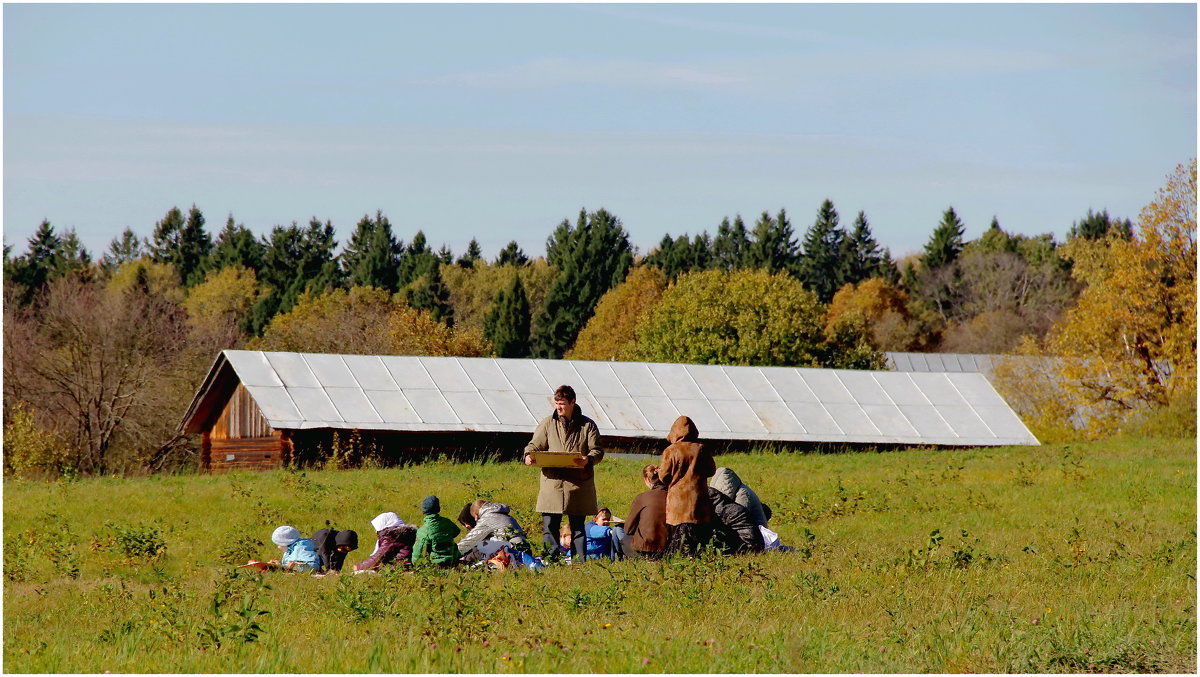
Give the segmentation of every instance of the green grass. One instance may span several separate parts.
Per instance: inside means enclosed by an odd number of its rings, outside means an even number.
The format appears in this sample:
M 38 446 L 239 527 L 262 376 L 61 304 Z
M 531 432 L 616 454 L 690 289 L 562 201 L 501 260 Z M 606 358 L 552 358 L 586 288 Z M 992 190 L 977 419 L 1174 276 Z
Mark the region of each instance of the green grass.
M 747 557 L 583 565 L 512 574 L 427 569 L 342 578 L 249 574 L 228 564 L 273 555 L 269 532 L 285 522 L 309 533 L 325 524 L 359 530 L 362 546 L 348 561 L 364 559 L 375 541 L 368 520 L 387 509 L 416 522 L 422 497 L 436 492 L 448 517 L 476 494 L 506 502 L 531 535 L 540 534 L 536 471 L 510 462 L 479 465 L 439 462 L 399 469 L 84 480 L 52 483 L 4 481 L 4 670 L 12 672 L 1151 672 L 1196 671 L 1196 440 L 1128 439 L 1070 446 L 808 455 L 765 453 L 722 456 L 776 511 L 771 525 L 798 551 Z M 640 488 L 640 461 L 609 458 L 596 469 L 600 499 L 621 517 Z

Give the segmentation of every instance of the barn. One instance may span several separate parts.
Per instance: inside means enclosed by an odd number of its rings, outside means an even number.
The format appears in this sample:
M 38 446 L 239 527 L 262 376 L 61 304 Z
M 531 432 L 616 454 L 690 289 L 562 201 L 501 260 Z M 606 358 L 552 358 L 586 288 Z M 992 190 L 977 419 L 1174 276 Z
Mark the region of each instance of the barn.
M 979 372 L 905 372 L 627 362 L 374 355 L 353 355 L 227 350 L 218 355 L 179 426 L 183 432 L 202 435 L 201 470 L 208 471 L 273 468 L 314 461 L 349 444 L 369 446 L 391 462 L 447 451 L 487 448 L 519 450 L 540 420 L 552 411 L 551 392 L 561 384 L 574 386 L 582 412 L 595 420 L 610 445 L 662 440 L 678 415 L 691 416 L 706 441 L 964 446 L 1037 445 L 1038 441 Z

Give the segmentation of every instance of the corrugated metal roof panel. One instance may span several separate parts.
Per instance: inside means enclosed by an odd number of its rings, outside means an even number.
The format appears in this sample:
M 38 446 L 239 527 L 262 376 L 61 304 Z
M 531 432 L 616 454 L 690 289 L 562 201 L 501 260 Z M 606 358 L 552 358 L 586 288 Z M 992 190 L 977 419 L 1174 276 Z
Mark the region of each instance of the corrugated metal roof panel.
M 943 444 L 1037 444 L 1036 440 L 981 374 L 968 373 L 827 370 L 803 368 L 423 357 L 339 355 L 227 351 L 216 361 L 204 388 L 215 388 L 213 375 L 228 362 L 274 428 L 333 428 L 374 430 L 531 432 L 538 421 L 553 412 L 552 391 L 561 383 L 574 386 L 583 413 L 596 420 L 604 435 L 662 438 L 680 413 L 691 417 L 705 438 L 724 439 Z M 207 394 L 201 390 L 188 413 L 211 410 L 197 404 Z

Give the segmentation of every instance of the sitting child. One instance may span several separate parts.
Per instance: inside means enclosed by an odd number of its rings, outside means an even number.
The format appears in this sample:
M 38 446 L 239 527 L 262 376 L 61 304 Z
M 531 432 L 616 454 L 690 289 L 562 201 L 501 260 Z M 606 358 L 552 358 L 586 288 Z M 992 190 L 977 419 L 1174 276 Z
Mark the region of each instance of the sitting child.
M 450 567 L 457 563 L 459 552 L 454 540 L 461 531 L 452 521 L 440 515 L 440 501 L 437 496 L 430 495 L 424 499 L 421 506 L 424 519 L 416 534 L 412 560 L 415 564 L 426 557 L 435 564 L 444 567 Z
M 358 548 L 358 537 L 356 532 L 352 530 L 336 530 L 329 528 L 323 528 L 313 534 L 312 539 L 316 545 L 317 551 L 321 559 L 321 571 L 325 573 L 340 573 L 348 552 Z
M 586 546 L 585 559 L 598 559 L 604 556 L 610 559 L 624 559 L 622 545 L 625 535 L 622 527 L 616 525 L 610 510 L 606 507 L 601 507 L 593 520 L 589 520 L 585 525 Z
M 572 544 L 572 534 L 570 524 L 564 521 L 560 528 L 560 537 L 557 552 L 562 558 L 569 560 Z
M 319 570 L 321 566 L 321 561 L 315 545 L 311 539 L 302 538 L 300 533 L 294 526 L 279 526 L 273 533 L 270 540 L 282 550 L 282 555 L 277 564 L 286 571 L 305 572 L 314 572 Z
M 417 529 L 405 523 L 395 512 L 387 512 L 379 515 L 370 522 L 376 530 L 377 542 L 374 550 L 368 558 L 355 565 L 355 572 L 374 570 L 386 565 L 399 563 L 406 564 L 410 562 Z
M 490 502 L 480 499 L 471 504 L 471 512 L 476 521 L 475 525 L 458 544 L 458 549 L 464 562 L 484 561 L 506 545 L 518 550 L 529 551 L 527 535 L 517 521 L 509 515 L 509 507 L 504 504 Z

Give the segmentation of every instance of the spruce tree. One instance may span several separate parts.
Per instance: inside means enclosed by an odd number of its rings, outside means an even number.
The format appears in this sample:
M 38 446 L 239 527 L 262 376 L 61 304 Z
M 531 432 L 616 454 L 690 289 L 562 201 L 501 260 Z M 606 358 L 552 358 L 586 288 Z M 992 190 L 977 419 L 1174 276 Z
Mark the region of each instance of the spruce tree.
M 928 271 L 950 264 L 956 259 L 964 247 L 963 236 L 965 228 L 952 206 L 944 212 L 942 220 L 934 230 L 929 241 L 925 246 L 922 261 L 923 268 Z
M 213 248 L 212 240 L 209 234 L 205 229 L 205 219 L 201 211 L 193 204 L 189 211 L 188 216 L 180 233 L 180 277 L 185 286 L 190 287 L 202 282 L 206 273 L 208 260 Z
M 440 272 L 440 262 L 435 260 L 428 270 L 422 273 L 407 291 L 405 299 L 410 306 L 417 309 L 428 311 L 434 319 L 442 322 L 450 327 L 454 327 L 454 316 L 448 288 L 445 284 Z
M 1068 239 L 1079 237 L 1090 239 L 1101 239 L 1105 237 L 1111 232 L 1127 240 L 1132 237 L 1132 225 L 1129 219 L 1120 220 L 1110 217 L 1106 209 L 1099 213 L 1095 213 L 1089 208 L 1086 216 L 1079 221 L 1073 223 L 1067 234 Z
M 712 241 L 711 249 L 712 257 L 712 266 L 720 270 L 729 271 L 745 267 L 750 244 L 746 229 L 741 216 L 737 215 L 732 225 L 727 218 L 723 219 L 718 228 L 717 235 Z
M 515 240 L 509 242 L 499 253 L 494 261 L 496 265 L 510 265 L 523 266 L 528 265 L 529 261 L 528 257 L 521 249 Z
M 473 268 L 476 262 L 482 260 L 482 250 L 477 240 L 473 237 L 468 244 L 466 252 L 457 260 L 456 264 L 463 268 Z
M 394 235 L 387 217 L 378 210 L 374 219 L 366 215 L 360 220 L 340 257 L 343 272 L 349 286 L 369 286 L 394 292 L 398 290 L 398 270 L 400 262 L 401 248 Z
M 254 270 L 260 279 L 266 247 L 264 243 L 255 237 L 251 231 L 242 224 L 235 224 L 234 217 L 230 213 L 224 227 L 217 237 L 208 264 L 209 270 L 219 270 L 231 266 L 240 266 Z
M 864 212 L 859 211 L 851 231 L 844 241 L 843 259 L 846 265 L 846 277 L 842 282 L 855 284 L 872 277 L 886 278 L 891 274 L 890 255 L 878 245 L 871 232 L 870 227 Z
M 514 273 L 510 285 L 498 293 L 484 322 L 484 334 L 491 341 L 495 355 L 502 358 L 521 358 L 530 356 L 530 324 L 531 316 L 529 302 L 519 275 Z
M 605 292 L 623 280 L 632 262 L 632 249 L 627 234 L 618 218 L 604 209 L 589 214 L 582 209 L 574 228 L 564 219 L 547 241 L 547 261 L 558 268 L 559 272 L 552 282 L 534 323 L 537 329 L 531 338 L 533 356 L 557 359 L 573 344 L 578 333 L 592 313 L 596 304 Z
M 795 265 L 799 255 L 796 242 L 793 238 L 793 231 L 785 210 L 781 209 L 776 217 L 771 217 L 767 211 L 762 212 L 751 235 L 744 262 L 747 267 L 767 270 L 771 273 L 789 270 Z
M 33 235 L 27 240 L 28 248 L 25 254 L 11 261 L 8 277 L 22 287 L 20 302 L 23 306 L 29 304 L 34 298 L 61 269 L 61 260 L 62 240 L 55 232 L 53 227 L 48 220 L 43 220 Z
M 803 254 L 796 268 L 800 280 L 806 287 L 814 292 L 822 303 L 829 303 L 834 295 L 848 279 L 848 267 L 844 258 L 846 235 L 839 225 L 839 216 L 831 200 L 825 199 L 819 208 L 816 220 L 806 233 L 803 242 Z
M 120 236 L 110 241 L 109 249 L 101 259 L 101 266 L 110 272 L 124 264 L 139 258 L 144 254 L 142 240 L 132 229 L 127 227 Z
M 178 266 L 182 240 L 181 234 L 184 227 L 184 217 L 181 211 L 176 207 L 172 207 L 165 215 L 161 221 L 156 222 L 154 229 L 147 248 L 152 260 L 157 263 L 169 263 Z
M 340 284 L 341 277 L 333 252 L 337 245 L 332 225 L 328 220 L 323 224 L 314 217 L 305 229 L 294 222 L 289 227 L 275 226 L 266 242 L 262 268 L 258 278 L 273 290 L 259 300 L 251 311 L 251 329 L 259 335 L 275 314 L 290 311 L 300 296 L 307 291 L 323 292 Z

